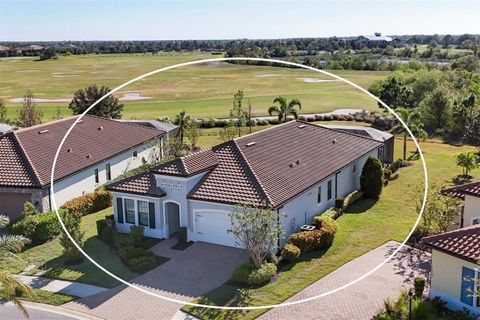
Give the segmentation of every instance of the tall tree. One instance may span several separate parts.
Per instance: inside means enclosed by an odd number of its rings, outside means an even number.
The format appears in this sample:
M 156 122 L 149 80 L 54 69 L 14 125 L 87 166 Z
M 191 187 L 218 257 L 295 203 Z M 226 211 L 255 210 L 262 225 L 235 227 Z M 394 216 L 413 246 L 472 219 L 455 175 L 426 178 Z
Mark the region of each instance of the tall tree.
M 67 230 L 77 244 L 81 247 L 83 246 L 83 240 L 85 232 L 81 230 L 80 223 L 80 217 L 74 216 L 71 212 L 66 211 L 62 216 L 62 220 Z M 62 232 L 59 239 L 64 251 L 70 262 L 77 262 L 79 257 L 79 252 L 76 247 L 65 232 Z
M 191 116 L 187 115 L 186 111 L 181 111 L 180 113 L 175 116 L 174 124 L 178 126 L 179 126 L 180 144 L 183 145 L 184 143 L 184 137 L 185 129 L 187 125 L 190 121 L 190 117 Z
M 424 140 L 428 136 L 424 129 L 424 125 L 422 121 L 421 113 L 416 109 L 399 108 L 395 111 L 399 116 L 411 130 L 414 136 L 418 139 Z M 408 133 L 405 127 L 400 122 L 394 127 L 392 129 L 392 133 L 403 133 L 403 159 L 406 160 L 407 148 L 407 135 Z
M 466 128 L 470 123 L 472 121 L 477 108 L 477 99 L 475 93 L 469 93 L 468 95 L 463 97 L 459 100 L 454 102 L 453 111 L 453 128 L 456 134 L 463 136 Z
M 235 119 L 238 132 L 238 137 L 242 136 L 241 135 L 241 130 L 246 124 L 246 116 L 247 116 L 246 112 L 243 108 L 242 104 L 243 104 L 244 93 L 240 90 L 238 90 L 234 95 L 232 106 L 232 108 L 230 111 L 230 117 Z
M 282 224 L 279 223 L 280 215 L 278 211 L 267 208 L 250 208 L 245 207 L 241 208 L 237 208 L 230 213 L 232 233 L 238 246 L 245 248 L 255 266 L 258 268 L 264 263 L 267 256 L 273 253 L 276 248 L 279 239 L 283 234 L 284 230 Z
M 480 156 L 480 113 L 473 118 L 473 119 L 470 124 L 466 127 L 464 138 L 465 142 L 476 147 L 478 152 L 479 158 Z
M 479 165 L 478 157 L 475 153 L 471 152 L 467 152 L 465 153 L 461 153 L 457 155 L 456 162 L 457 166 L 461 167 L 463 171 L 463 177 L 468 178 L 469 176 L 470 171 L 478 167 Z
M 1 123 L 5 123 L 8 122 L 7 115 L 7 108 L 4 100 L 0 98 L 0 121 Z
M 276 113 L 278 116 L 278 121 L 281 123 L 287 121 L 287 115 L 293 115 L 295 119 L 298 119 L 298 112 L 295 108 L 296 105 L 301 110 L 301 102 L 297 99 L 293 99 L 287 103 L 286 97 L 280 96 L 274 99 L 273 104 L 278 103 L 278 106 L 275 105 L 270 107 L 268 110 L 269 115 Z
M 22 293 L 31 298 L 35 295 L 34 294 L 30 287 L 24 284 L 6 270 L 0 270 L 0 300 L 9 301 L 15 304 L 20 311 L 28 318 L 28 313 L 21 302 L 18 298 L 18 292 Z M 26 244 L 30 242 L 30 240 L 20 235 L 7 235 L 9 234 L 0 236 L 0 260 L 5 261 L 13 258 L 18 259 L 18 257 L 14 254 L 21 251 Z M 9 222 L 9 218 L 4 215 L 0 215 L 0 228 L 3 228 L 7 226 Z
M 192 149 L 195 149 L 197 146 L 198 140 L 200 136 L 202 133 L 202 129 L 200 128 L 200 124 L 196 121 L 190 120 L 187 124 L 185 128 L 185 135 L 190 142 L 192 146 Z
M 411 88 L 405 85 L 399 80 L 395 76 L 386 80 L 382 85 L 379 90 L 378 95 L 379 99 L 381 100 L 391 108 L 394 109 L 402 107 L 407 107 L 409 108 L 413 106 L 411 99 L 413 92 Z M 379 102 L 379 107 L 382 108 L 384 107 Z
M 72 100 L 69 105 L 69 107 L 75 115 L 81 114 L 99 99 L 111 91 L 107 86 L 98 87 L 97 85 L 93 85 L 84 89 L 80 89 L 75 92 Z M 87 113 L 90 114 L 105 118 L 120 119 L 122 116 L 123 104 L 118 101 L 120 100 L 112 95 L 109 95 Z
M 27 90 L 23 100 L 22 105 L 19 111 L 18 122 L 21 127 L 28 127 L 36 125 L 42 122 L 43 113 L 37 106 L 35 102 L 35 97 L 31 90 Z
M 383 172 L 382 165 L 381 161 L 377 158 L 370 156 L 366 161 L 362 169 L 360 180 L 361 190 L 363 191 L 366 198 L 374 199 L 378 199 L 382 191 L 383 185 Z
M 447 128 L 451 118 L 452 97 L 450 89 L 446 86 L 442 85 L 434 89 L 427 97 L 424 102 L 424 109 L 426 120 L 433 126 L 437 129 L 443 129 Z

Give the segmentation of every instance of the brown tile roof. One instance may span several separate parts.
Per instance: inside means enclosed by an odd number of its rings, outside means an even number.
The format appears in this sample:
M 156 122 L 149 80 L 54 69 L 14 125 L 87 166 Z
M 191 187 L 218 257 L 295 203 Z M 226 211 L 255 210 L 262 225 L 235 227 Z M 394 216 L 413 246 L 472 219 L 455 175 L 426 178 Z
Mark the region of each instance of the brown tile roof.
M 13 132 L 8 133 L 0 136 L 0 179 L 2 186 L 13 186 L 32 187 L 38 184 L 34 173 L 28 162 L 22 155 L 20 147 L 16 141 Z
M 55 180 L 61 179 L 81 170 L 164 134 L 159 130 L 132 124 L 125 123 L 93 116 L 87 114 L 73 129 L 67 138 L 59 154 L 55 171 Z M 12 132 L 8 137 L 15 143 L 3 143 L 9 154 L 16 154 L 6 159 L 2 157 L 0 161 L 0 167 L 15 168 L 19 166 L 20 161 L 24 171 L 28 171 L 34 177 L 30 177 L 31 186 L 38 187 L 49 185 L 53 159 L 62 139 L 78 116 L 51 122 Z M 0 185 L 12 185 L 11 178 L 0 176 Z M 13 186 L 25 186 L 25 182 L 19 183 L 14 182 Z
M 159 174 L 179 176 L 187 177 L 188 176 L 194 175 L 207 170 L 218 164 L 217 158 L 214 152 L 210 149 L 206 149 L 187 156 L 178 158 L 160 165 L 151 171 Z
M 468 195 L 476 197 L 480 197 L 480 182 L 475 182 L 473 183 L 465 184 L 442 190 L 442 194 L 450 196 L 457 197 L 463 199 L 465 198 L 465 195 Z
M 474 225 L 468 227 L 444 233 L 423 238 L 422 242 L 435 249 L 475 263 L 480 259 L 480 225 Z
M 152 170 L 152 172 L 165 175 L 190 176 L 202 172 L 209 171 L 191 191 L 187 198 L 198 200 L 234 204 L 279 206 L 373 150 L 383 145 L 373 139 L 298 121 L 293 121 L 223 143 L 210 149 L 170 161 Z
M 153 173 L 149 171 L 146 171 L 141 173 L 125 179 L 109 184 L 105 189 L 112 191 L 128 193 L 159 197 L 162 197 L 166 195 L 164 191 L 157 187 L 156 179 Z

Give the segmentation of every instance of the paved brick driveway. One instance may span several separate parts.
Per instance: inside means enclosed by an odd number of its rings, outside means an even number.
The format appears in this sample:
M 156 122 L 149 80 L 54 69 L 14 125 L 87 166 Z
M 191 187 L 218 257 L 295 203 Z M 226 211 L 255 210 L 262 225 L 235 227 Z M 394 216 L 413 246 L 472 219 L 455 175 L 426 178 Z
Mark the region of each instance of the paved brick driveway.
M 397 299 L 402 288 L 411 288 L 414 276 L 421 275 L 429 279 L 430 267 L 430 259 L 429 255 L 417 250 L 408 247 L 401 250 L 392 260 L 373 274 L 352 286 L 333 294 L 301 304 L 273 309 L 263 315 L 258 319 L 267 320 L 291 319 L 314 320 L 326 319 L 331 320 L 364 320 L 371 319 L 383 306 L 383 302 L 385 298 Z M 318 295 L 345 284 L 366 273 L 380 263 L 400 245 L 396 242 L 391 241 L 346 264 L 289 299 L 288 301 L 295 301 Z
M 151 250 L 158 255 L 165 256 L 172 259 L 157 268 L 136 278 L 131 282 L 147 290 L 184 301 L 188 301 L 217 287 L 229 279 L 231 273 L 236 266 L 247 261 L 247 257 L 243 250 L 216 245 L 198 242 L 183 251 L 172 250 L 169 248 L 177 242 L 172 239 L 168 239 L 160 243 Z M 107 319 L 120 320 L 124 319 L 161 320 L 170 320 L 175 313 L 180 309 L 182 305 L 151 296 L 129 287 L 122 285 L 113 289 L 66 304 L 65 307 L 81 311 Z

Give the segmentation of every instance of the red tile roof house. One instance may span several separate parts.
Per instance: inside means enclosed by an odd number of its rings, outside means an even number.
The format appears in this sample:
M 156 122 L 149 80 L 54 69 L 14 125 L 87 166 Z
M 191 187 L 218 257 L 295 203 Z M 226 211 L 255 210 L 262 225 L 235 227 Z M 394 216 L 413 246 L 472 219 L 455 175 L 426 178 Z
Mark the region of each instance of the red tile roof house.
M 61 150 L 56 165 L 54 181 L 55 200 L 58 206 L 73 198 L 95 190 L 95 188 L 144 163 L 156 161 L 163 157 L 163 142 L 164 132 L 158 129 L 85 115 L 70 133 Z M 10 132 L 0 136 L 0 213 L 9 215 L 12 220 L 18 218 L 25 202 L 30 200 L 41 211 L 49 211 L 52 207 L 50 192 L 50 177 L 54 156 L 64 136 L 78 116 L 76 116 Z
M 480 182 L 474 182 L 442 190 L 442 194 L 459 198 L 465 201 L 460 211 L 460 227 L 468 226 L 478 224 L 480 224 Z
M 114 214 L 117 228 L 123 232 L 128 232 L 131 225 L 143 225 L 147 236 L 158 238 L 167 238 L 182 227 L 186 227 L 188 240 L 206 242 L 235 247 L 235 241 L 230 229 L 231 224 L 229 214 L 238 206 L 268 205 L 281 213 L 281 222 L 285 228 L 285 239 L 303 225 L 310 222 L 314 216 L 333 206 L 337 197 L 344 196 L 359 188 L 359 179 L 364 163 L 369 156 L 377 156 L 382 152 L 383 144 L 370 138 L 298 121 L 293 121 L 238 138 L 199 152 L 158 165 L 150 170 L 107 186 L 114 194 Z
M 480 316 L 480 296 L 474 293 L 480 289 L 474 280 L 480 278 L 480 266 L 478 262 L 480 259 L 480 224 L 475 224 L 461 229 L 423 238 L 422 242 L 432 248 L 432 270 L 430 296 L 431 298 L 438 297 L 447 302 L 451 309 L 466 309 L 472 312 L 476 315 Z

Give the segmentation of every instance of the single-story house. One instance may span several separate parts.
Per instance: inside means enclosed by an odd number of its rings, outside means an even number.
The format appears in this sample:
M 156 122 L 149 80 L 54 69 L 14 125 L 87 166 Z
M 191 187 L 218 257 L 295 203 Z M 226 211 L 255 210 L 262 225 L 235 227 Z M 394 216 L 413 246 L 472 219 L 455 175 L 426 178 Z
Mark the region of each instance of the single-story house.
M 358 37 L 356 41 L 362 42 L 368 47 L 385 47 L 390 43 L 393 41 L 392 37 L 383 35 L 379 32 L 377 32 L 372 35 L 363 35 Z
M 432 248 L 432 270 L 430 296 L 431 298 L 438 297 L 447 302 L 450 308 L 457 310 L 465 308 L 474 314 L 480 316 L 480 296 L 478 293 L 480 289 L 477 281 L 480 279 L 480 224 L 470 226 L 440 234 L 423 238 L 423 243 Z
M 377 141 L 384 143 L 384 148 L 380 158 L 384 163 L 392 163 L 394 160 L 394 144 L 395 136 L 387 132 L 383 131 L 370 127 L 361 126 L 345 125 L 322 125 L 325 127 L 332 128 L 338 130 L 352 133 L 369 137 Z
M 464 204 L 460 207 L 459 214 L 459 228 L 472 225 L 480 224 L 480 182 L 474 182 L 442 190 L 442 194 L 448 196 L 452 196 L 464 200 Z
M 157 238 L 167 238 L 183 227 L 187 228 L 187 236 L 189 241 L 201 241 L 235 247 L 229 214 L 239 206 L 267 206 L 280 213 L 280 220 L 285 230 L 285 237 L 279 240 L 282 244 L 290 234 L 298 231 L 302 225 L 311 223 L 313 217 L 333 206 L 336 198 L 344 196 L 359 188 L 359 178 L 364 164 L 369 156 L 378 157 L 384 144 L 373 139 L 300 121 L 292 121 L 241 137 L 195 153 L 158 165 L 143 173 L 111 184 L 107 188 L 114 194 L 114 213 L 117 229 L 127 233 L 132 225 L 145 225 L 145 235 Z
M 86 115 L 80 121 L 73 129 L 63 145 L 57 160 L 54 179 L 55 200 L 58 206 L 73 198 L 91 191 L 131 169 L 138 167 L 143 164 L 157 162 L 163 157 L 163 142 L 164 132 L 157 129 Z M 67 118 L 10 132 L 0 136 L 0 213 L 6 214 L 13 220 L 18 218 L 26 201 L 32 202 L 39 211 L 49 211 L 53 207 L 50 192 L 50 179 L 53 160 L 61 141 L 77 116 Z

